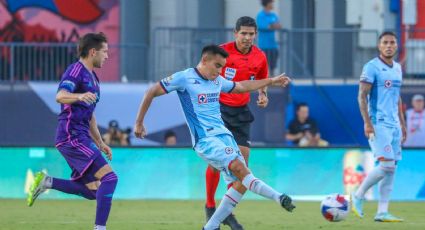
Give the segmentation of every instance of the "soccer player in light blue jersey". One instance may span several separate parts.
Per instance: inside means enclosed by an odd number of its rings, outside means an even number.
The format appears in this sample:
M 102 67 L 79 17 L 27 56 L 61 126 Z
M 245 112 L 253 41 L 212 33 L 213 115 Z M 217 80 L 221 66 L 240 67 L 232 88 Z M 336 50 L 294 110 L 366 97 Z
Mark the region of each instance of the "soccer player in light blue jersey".
M 203 48 L 201 60 L 196 68 L 191 68 L 173 74 L 151 87 L 145 94 L 138 112 L 134 129 L 135 136 L 142 139 L 147 133 L 143 123 L 146 114 L 154 97 L 160 96 L 173 91 L 177 92 L 191 134 L 193 146 L 198 155 L 215 168 L 221 171 L 227 183 L 234 183 L 223 197 L 220 205 L 204 227 L 205 230 L 219 229 L 220 224 L 231 212 L 241 199 L 247 189 L 257 194 L 275 201 L 290 213 L 295 207 L 290 196 L 278 192 L 256 177 L 247 167 L 244 159 L 231 133 L 224 125 L 220 112 L 219 96 L 221 92 L 242 93 L 252 91 L 271 85 L 285 87 L 291 80 L 283 74 L 276 77 L 259 80 L 251 80 L 236 82 L 229 81 L 219 75 L 226 62 L 228 54 L 225 50 L 215 45 L 210 45 Z
M 374 220 L 382 222 L 401 222 L 403 219 L 391 215 L 388 210 L 390 195 L 393 185 L 397 162 L 401 159 L 401 144 L 406 140 L 406 129 L 404 117 L 402 110 L 402 102 L 400 96 L 400 88 L 402 84 L 402 69 L 399 63 L 394 61 L 394 57 L 397 51 L 397 40 L 396 35 L 392 32 L 383 32 L 379 37 L 379 56 L 371 60 L 364 66 L 360 81 L 358 100 L 361 114 L 364 121 L 364 131 L 366 136 L 369 140 L 370 147 L 377 161 L 377 165 L 367 176 L 359 187 L 357 191 L 351 196 L 353 212 L 360 218 L 364 217 L 363 210 L 363 203 L 365 194 L 368 189 L 379 182 L 379 191 L 380 197 L 378 203 L 378 210 Z

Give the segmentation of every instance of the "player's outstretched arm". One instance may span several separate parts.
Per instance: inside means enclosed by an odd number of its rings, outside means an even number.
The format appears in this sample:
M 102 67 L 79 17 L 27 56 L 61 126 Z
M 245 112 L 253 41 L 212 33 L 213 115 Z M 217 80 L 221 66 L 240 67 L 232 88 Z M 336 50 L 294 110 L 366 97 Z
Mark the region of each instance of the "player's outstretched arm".
M 71 93 L 66 90 L 63 89 L 59 91 L 56 96 L 56 100 L 58 103 L 65 104 L 73 104 L 73 103 L 81 101 L 86 103 L 89 104 L 96 102 L 96 95 L 90 92 L 82 93 L 83 94 L 77 93 Z
M 359 89 L 358 97 L 358 101 L 360 112 L 364 122 L 364 131 L 365 135 L 367 138 L 371 138 L 375 135 L 373 126 L 372 125 L 369 115 L 368 110 L 368 101 L 367 97 L 370 93 L 372 86 L 372 84 L 365 82 L 360 82 Z
M 134 133 L 137 138 L 143 138 L 145 137 L 147 133 L 143 123 L 144 122 L 144 118 L 151 104 L 154 97 L 160 96 L 165 94 L 166 93 L 162 87 L 161 86 L 159 82 L 147 90 L 142 100 L 137 114 L 136 121 L 134 127 Z
M 234 83 L 236 84 L 234 89 L 233 89 L 232 93 L 241 93 L 253 91 L 267 86 L 271 86 L 286 87 L 291 81 L 291 79 L 287 76 L 284 74 L 271 78 L 268 78 L 260 80 L 248 80 Z

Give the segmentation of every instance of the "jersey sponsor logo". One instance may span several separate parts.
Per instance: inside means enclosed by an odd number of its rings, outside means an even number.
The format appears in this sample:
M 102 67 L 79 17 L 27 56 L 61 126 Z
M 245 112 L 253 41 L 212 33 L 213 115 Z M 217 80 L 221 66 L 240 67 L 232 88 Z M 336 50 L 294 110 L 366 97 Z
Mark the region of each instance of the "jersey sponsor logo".
M 225 149 L 225 153 L 228 154 L 232 154 L 233 152 L 233 148 L 229 147 L 226 147 Z
M 219 98 L 219 93 L 208 93 L 206 94 L 198 94 L 198 104 L 202 104 L 218 102 Z
M 233 68 L 226 67 L 225 71 L 225 75 L 224 73 L 226 79 L 228 80 L 232 80 L 235 77 L 237 70 Z
M 385 88 L 390 88 L 392 85 L 392 81 L 390 80 L 385 80 L 384 84 Z

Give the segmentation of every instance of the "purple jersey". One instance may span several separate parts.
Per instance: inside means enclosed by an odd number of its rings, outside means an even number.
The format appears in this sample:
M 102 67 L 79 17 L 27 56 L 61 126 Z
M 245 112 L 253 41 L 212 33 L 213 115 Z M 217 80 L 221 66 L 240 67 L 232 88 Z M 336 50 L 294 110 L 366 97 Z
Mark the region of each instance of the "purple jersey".
M 100 95 L 99 80 L 94 72 L 91 72 L 79 61 L 70 65 L 62 76 L 62 78 L 58 88 L 58 92 L 61 90 L 65 90 L 71 93 L 80 93 L 93 92 L 97 97 L 96 103 L 91 104 L 87 104 L 84 102 L 76 102 L 72 104 L 61 104 L 61 112 L 58 118 L 58 126 L 56 134 L 56 145 L 59 145 L 65 142 L 69 142 L 77 138 L 80 139 L 90 138 L 89 131 L 90 127 L 89 123 L 97 103 L 99 101 Z

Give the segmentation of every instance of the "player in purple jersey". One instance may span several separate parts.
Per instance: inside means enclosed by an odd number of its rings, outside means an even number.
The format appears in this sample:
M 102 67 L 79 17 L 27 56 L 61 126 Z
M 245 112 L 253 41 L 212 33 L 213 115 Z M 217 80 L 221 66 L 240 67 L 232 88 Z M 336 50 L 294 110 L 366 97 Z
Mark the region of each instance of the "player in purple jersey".
M 94 229 L 106 229 L 106 224 L 111 207 L 112 198 L 117 182 L 117 176 L 103 157 L 101 151 L 105 153 L 108 159 L 112 161 L 112 151 L 103 141 L 98 129 L 95 116 L 93 112 L 100 97 L 99 80 L 93 69 L 101 67 L 108 57 L 108 50 L 107 39 L 103 33 L 90 33 L 83 36 L 80 40 L 78 48 L 80 58 L 78 62 L 71 64 L 63 74 L 56 97 L 56 101 L 61 104 L 61 112 L 58 119 L 58 126 L 56 136 L 56 146 L 67 162 L 72 170 L 71 180 L 67 180 L 51 177 L 41 172 L 37 173 L 33 184 L 30 189 L 27 201 L 29 206 L 32 206 L 37 197 L 47 189 L 54 189 L 66 193 L 78 195 L 91 200 L 97 199 L 96 217 Z

